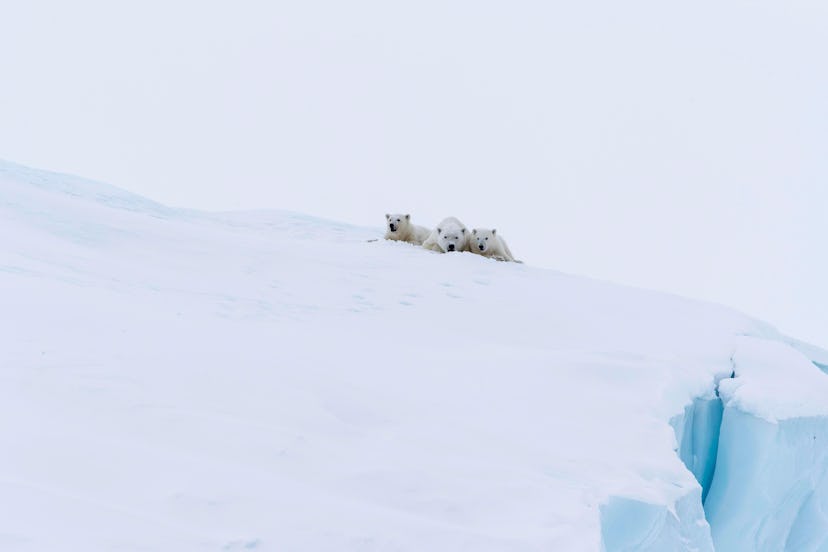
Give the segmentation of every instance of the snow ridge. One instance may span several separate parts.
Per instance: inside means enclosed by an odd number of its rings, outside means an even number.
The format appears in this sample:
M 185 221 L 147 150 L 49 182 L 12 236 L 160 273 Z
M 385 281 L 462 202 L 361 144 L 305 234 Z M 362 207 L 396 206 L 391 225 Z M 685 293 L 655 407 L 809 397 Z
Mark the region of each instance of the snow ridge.
M 820 550 L 828 539 L 826 461 L 828 377 L 816 367 L 828 363 L 827 353 L 779 334 L 765 323 L 723 307 L 466 254 L 436 255 L 405 244 L 366 241 L 382 232 L 285 212 L 209 213 L 172 209 L 113 187 L 0 162 L 0 234 L 0 267 L 1 313 L 0 433 L 7 451 L 0 458 L 0 547 L 28 550 L 133 548 L 191 550 L 369 550 L 498 552 L 749 549 Z
M 35 169 L 0 159 L 0 179 L 28 184 L 47 192 L 63 194 L 79 199 L 96 202 L 106 207 L 131 211 L 139 211 L 159 216 L 170 216 L 179 211 L 167 207 L 138 195 L 123 190 L 111 185 L 93 181 L 66 174 Z

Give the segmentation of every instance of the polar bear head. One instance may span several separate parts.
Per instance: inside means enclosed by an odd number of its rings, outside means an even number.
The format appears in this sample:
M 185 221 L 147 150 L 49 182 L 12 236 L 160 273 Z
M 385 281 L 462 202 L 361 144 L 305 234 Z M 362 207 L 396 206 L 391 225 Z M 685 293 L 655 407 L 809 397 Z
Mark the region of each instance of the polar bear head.
M 472 231 L 471 242 L 471 250 L 477 253 L 484 253 L 495 246 L 496 238 L 496 229 L 491 229 L 477 228 Z
M 388 230 L 392 233 L 402 232 L 405 229 L 410 225 L 410 214 L 386 214 L 387 226 Z
M 466 228 L 452 223 L 437 228 L 438 236 L 437 242 L 441 249 L 445 252 L 463 251 L 467 249 L 468 237 Z

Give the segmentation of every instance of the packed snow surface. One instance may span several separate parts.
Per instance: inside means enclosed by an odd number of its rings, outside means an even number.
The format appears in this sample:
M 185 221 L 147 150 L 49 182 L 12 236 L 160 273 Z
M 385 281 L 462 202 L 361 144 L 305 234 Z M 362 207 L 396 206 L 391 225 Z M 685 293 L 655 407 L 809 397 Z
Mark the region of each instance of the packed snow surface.
M 749 549 L 827 550 L 828 381 L 825 352 L 779 335 L 771 326 L 726 308 L 467 254 L 435 254 L 407 244 L 369 240 L 382 235 L 382 212 L 373 228 L 360 228 L 285 212 L 208 214 L 166 207 L 107 185 L 0 162 L 0 336 L 0 549 L 35 550 L 584 551 Z

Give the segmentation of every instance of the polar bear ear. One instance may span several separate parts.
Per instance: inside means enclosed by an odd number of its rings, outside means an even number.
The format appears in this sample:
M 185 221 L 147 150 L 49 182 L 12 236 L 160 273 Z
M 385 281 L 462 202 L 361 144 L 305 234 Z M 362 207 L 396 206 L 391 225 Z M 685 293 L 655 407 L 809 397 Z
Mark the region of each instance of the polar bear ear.
M 390 219 L 390 214 L 386 213 L 386 215 L 385 213 L 386 219 Z
M 441 228 L 438 227 L 437 229 L 438 235 L 442 233 L 442 232 Z
M 496 229 L 492 229 L 492 232 L 491 230 L 492 235 L 495 235 L 496 233 Z
M 405 217 L 406 220 L 409 220 L 410 218 L 410 214 L 406 214 Z
M 473 229 L 473 232 L 472 232 L 475 236 L 477 233 L 477 229 Z
M 463 234 L 464 233 L 466 232 L 466 228 L 462 228 L 461 230 Z

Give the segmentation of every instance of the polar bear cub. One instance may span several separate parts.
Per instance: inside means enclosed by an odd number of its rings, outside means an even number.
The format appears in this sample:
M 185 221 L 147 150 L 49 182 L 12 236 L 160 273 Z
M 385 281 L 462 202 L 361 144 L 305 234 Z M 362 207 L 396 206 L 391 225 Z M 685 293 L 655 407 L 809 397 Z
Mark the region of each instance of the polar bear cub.
M 384 239 L 408 242 L 417 245 L 422 245 L 424 241 L 428 238 L 431 231 L 427 228 L 413 224 L 410 218 L 410 214 L 385 214 L 387 226 Z
M 521 262 L 515 260 L 508 246 L 503 238 L 497 234 L 496 229 L 476 228 L 472 231 L 470 242 L 470 252 L 499 260 L 515 262 Z
M 441 222 L 431 233 L 427 239 L 421 244 L 424 248 L 443 253 L 445 252 L 468 251 L 469 240 L 468 239 L 469 233 L 464 224 L 454 217 L 448 217 Z

